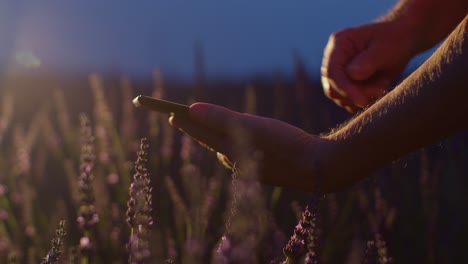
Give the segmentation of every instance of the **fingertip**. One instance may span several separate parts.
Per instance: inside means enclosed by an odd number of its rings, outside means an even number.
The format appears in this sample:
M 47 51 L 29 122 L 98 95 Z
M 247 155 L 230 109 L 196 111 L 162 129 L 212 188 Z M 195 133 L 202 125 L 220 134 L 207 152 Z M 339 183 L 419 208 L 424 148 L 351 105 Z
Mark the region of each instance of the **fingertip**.
M 196 119 L 201 120 L 199 119 L 203 120 L 207 118 L 209 112 L 212 105 L 207 103 L 204 103 L 198 102 L 193 104 L 192 104 L 189 109 L 189 116 Z
M 341 107 L 344 107 L 345 105 L 343 101 L 339 99 L 332 99 L 333 102 L 337 105 Z
M 346 111 L 350 112 L 348 113 L 353 113 L 353 114 L 359 111 L 360 108 L 353 106 L 349 105 L 344 107 Z
M 208 103 L 198 102 L 194 102 L 196 103 L 191 104 L 189 108 L 191 109 L 189 110 L 196 110 L 201 107 L 202 107 Z
M 350 89 L 349 91 L 349 95 L 348 95 L 351 101 L 358 107 L 363 108 L 368 104 L 368 100 L 361 92 L 356 90 L 357 89 Z
M 353 113 L 353 109 L 349 106 L 345 106 L 345 108 L 344 106 L 345 110 L 351 113 Z
M 175 114 L 171 114 L 171 115 L 168 120 L 169 123 L 172 127 L 181 129 L 179 128 L 186 126 L 186 124 L 190 122 L 186 117 L 174 115 Z
M 366 100 L 361 100 L 357 101 L 354 101 L 355 105 L 359 108 L 364 108 L 368 105 L 368 101 Z
M 211 104 L 201 102 L 198 102 L 191 104 L 189 110 L 190 108 L 190 111 L 200 112 L 201 111 L 206 111 L 209 107 L 210 109 Z

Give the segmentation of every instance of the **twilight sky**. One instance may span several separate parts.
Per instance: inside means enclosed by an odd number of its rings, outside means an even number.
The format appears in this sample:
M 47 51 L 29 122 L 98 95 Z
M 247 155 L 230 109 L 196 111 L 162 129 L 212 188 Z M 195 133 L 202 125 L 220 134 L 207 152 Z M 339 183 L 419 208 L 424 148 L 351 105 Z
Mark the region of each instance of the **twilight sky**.
M 210 76 L 222 75 L 236 76 L 259 72 L 266 72 L 278 69 L 288 73 L 292 71 L 292 50 L 297 48 L 311 71 L 318 71 L 323 48 L 330 33 L 341 28 L 366 22 L 384 13 L 394 4 L 396 0 L 296 0 L 292 1 L 276 0 L 201 0 L 195 1 L 169 0 L 165 1 L 151 0 L 126 1 L 122 0 L 77 0 L 73 1 L 41 0 L 0 0 L 0 63 L 15 67 L 19 65 L 39 65 L 36 61 L 40 60 L 40 66 L 71 70 L 92 71 L 120 70 L 134 74 L 147 74 L 156 67 L 167 73 L 174 73 L 190 77 L 193 73 L 193 44 L 197 42 L 202 44 L 205 54 L 206 73 Z

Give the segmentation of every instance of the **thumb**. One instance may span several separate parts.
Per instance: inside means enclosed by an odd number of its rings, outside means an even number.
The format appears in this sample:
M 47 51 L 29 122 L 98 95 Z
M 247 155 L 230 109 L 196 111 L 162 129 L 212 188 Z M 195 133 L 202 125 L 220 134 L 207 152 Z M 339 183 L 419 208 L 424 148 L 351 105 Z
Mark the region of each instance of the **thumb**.
M 370 47 L 354 57 L 347 67 L 347 73 L 352 80 L 360 81 L 368 79 L 377 72 L 382 64 L 382 52 L 378 51 L 374 48 Z

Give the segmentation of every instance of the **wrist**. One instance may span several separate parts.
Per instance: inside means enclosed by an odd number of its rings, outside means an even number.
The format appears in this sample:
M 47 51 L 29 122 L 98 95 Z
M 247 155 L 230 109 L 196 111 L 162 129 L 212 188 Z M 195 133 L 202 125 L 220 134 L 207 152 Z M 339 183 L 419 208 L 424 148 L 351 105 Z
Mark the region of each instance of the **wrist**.
M 342 131 L 336 131 L 336 132 L 322 137 L 325 146 L 322 150 L 322 158 L 320 163 L 325 180 L 324 181 L 324 188 L 326 192 L 332 192 L 341 191 L 347 189 L 369 175 L 375 169 L 372 165 L 373 156 L 369 154 L 373 152 L 372 146 L 366 146 L 366 144 L 347 135 L 343 135 Z
M 415 54 L 422 52 L 434 46 L 448 35 L 456 26 L 466 14 L 468 10 L 468 4 L 464 1 L 450 1 L 446 3 L 442 1 L 431 0 L 413 1 L 401 1 L 390 11 L 385 15 L 376 20 L 378 21 L 395 23 L 403 31 L 405 31 L 405 35 L 412 41 Z
M 345 189 L 353 184 L 356 180 L 356 175 L 359 175 L 352 165 L 356 165 L 351 163 L 350 156 L 345 151 L 345 143 L 332 135 L 321 136 L 319 147 L 315 149 L 314 175 L 319 182 L 319 187 L 324 193 L 340 191 Z
M 387 24 L 391 28 L 393 28 L 392 32 L 398 32 L 396 35 L 399 41 L 405 41 L 408 48 L 408 52 L 410 57 L 414 56 L 426 50 L 435 44 L 428 40 L 427 27 L 427 22 L 423 15 L 413 15 L 407 10 L 395 10 L 377 19 L 377 22 Z

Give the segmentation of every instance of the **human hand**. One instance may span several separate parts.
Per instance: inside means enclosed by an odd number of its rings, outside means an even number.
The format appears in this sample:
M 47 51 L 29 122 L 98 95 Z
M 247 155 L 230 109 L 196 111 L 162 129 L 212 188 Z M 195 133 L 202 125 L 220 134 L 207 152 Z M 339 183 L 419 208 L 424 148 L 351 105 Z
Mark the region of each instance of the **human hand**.
M 404 69 L 408 62 L 417 52 L 416 40 L 413 34 L 403 22 L 397 20 L 377 22 L 343 30 L 333 33 L 330 37 L 325 49 L 321 69 L 323 87 L 325 95 L 337 104 L 350 112 L 354 112 L 368 105 L 384 95 L 389 85 Z
M 259 180 L 270 185 L 282 186 L 305 191 L 315 191 L 319 188 L 323 191 L 331 191 L 339 182 L 335 179 L 329 178 L 321 171 L 322 161 L 326 156 L 328 145 L 328 140 L 311 135 L 298 128 L 277 120 L 233 111 L 223 107 L 205 103 L 196 103 L 191 106 L 188 118 L 174 116 L 170 117 L 170 124 L 180 129 L 208 148 L 226 155 L 229 159 L 238 163 L 241 171 L 244 165 L 242 161 L 251 160 L 256 160 Z

